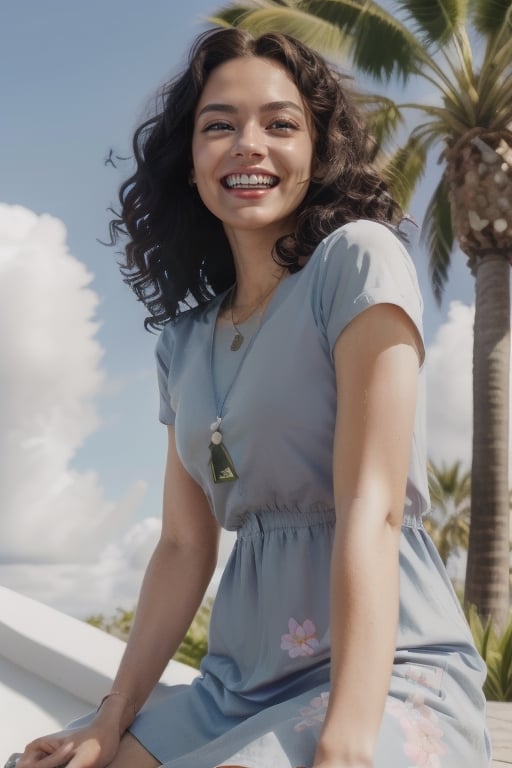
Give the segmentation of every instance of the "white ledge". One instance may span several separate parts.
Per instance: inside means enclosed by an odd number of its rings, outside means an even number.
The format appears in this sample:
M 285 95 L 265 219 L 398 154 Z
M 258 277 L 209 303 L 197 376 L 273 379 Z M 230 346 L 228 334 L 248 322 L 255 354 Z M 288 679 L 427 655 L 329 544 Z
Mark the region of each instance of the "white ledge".
M 0 767 L 12 752 L 21 751 L 26 743 L 37 736 L 57 730 L 73 719 L 90 711 L 110 688 L 125 646 L 124 642 L 81 621 L 8 589 L 0 587 Z M 172 660 L 160 680 L 165 684 L 190 683 L 197 674 L 197 670 Z

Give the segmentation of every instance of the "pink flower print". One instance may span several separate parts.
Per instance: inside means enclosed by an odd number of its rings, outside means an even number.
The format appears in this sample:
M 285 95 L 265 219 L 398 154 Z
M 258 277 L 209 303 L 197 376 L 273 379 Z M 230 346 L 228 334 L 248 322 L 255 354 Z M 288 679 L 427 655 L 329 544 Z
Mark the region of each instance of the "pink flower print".
M 300 732 L 306 728 L 314 726 L 324 722 L 329 698 L 329 692 L 323 692 L 318 696 L 313 698 L 310 702 L 310 706 L 302 708 L 299 711 L 303 719 L 293 727 L 296 732 Z
M 297 622 L 295 618 L 290 618 L 288 622 L 289 633 L 281 636 L 281 650 L 287 650 L 291 658 L 295 658 L 301 656 L 312 656 L 319 644 L 316 634 L 316 628 L 312 620 L 306 619 L 302 625 Z
M 419 768 L 441 768 L 440 756 L 446 754 L 447 750 L 442 741 L 443 732 L 433 720 L 425 717 L 418 717 L 410 720 L 405 730 L 406 740 L 404 747 L 404 752 L 409 759 L 413 761 L 413 764 Z
M 442 741 L 443 731 L 437 724 L 438 720 L 437 714 L 424 703 L 424 697 L 417 693 L 408 697 L 405 702 L 394 699 L 388 700 L 386 707 L 387 712 L 398 719 L 405 736 L 404 753 L 412 761 L 415 768 L 441 768 L 440 756 L 448 752 Z
M 406 704 L 402 700 L 394 698 L 388 698 L 385 707 L 385 711 L 400 721 L 402 725 L 402 719 L 407 719 L 408 715 L 407 708 Z
M 439 694 L 441 687 L 443 675 L 443 668 L 431 666 L 430 665 L 408 664 L 405 675 L 406 679 L 432 690 Z

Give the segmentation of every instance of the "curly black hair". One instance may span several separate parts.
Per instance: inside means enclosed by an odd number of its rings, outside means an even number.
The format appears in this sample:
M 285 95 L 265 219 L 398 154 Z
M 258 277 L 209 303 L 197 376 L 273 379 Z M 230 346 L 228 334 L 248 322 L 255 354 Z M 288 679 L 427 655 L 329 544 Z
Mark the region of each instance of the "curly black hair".
M 145 328 L 158 328 L 188 307 L 206 302 L 229 287 L 236 280 L 233 258 L 221 221 L 208 210 L 189 181 L 192 164 L 192 139 L 196 106 L 209 76 L 216 67 L 234 58 L 251 56 L 262 57 L 278 63 L 286 69 L 301 94 L 314 126 L 314 174 L 305 197 L 297 211 L 294 231 L 280 238 L 274 245 L 274 259 L 291 272 L 298 271 L 322 239 L 343 224 L 361 218 L 397 224 L 402 210 L 389 193 L 385 183 L 370 162 L 371 145 L 362 117 L 354 106 L 342 82 L 342 76 L 319 55 L 297 40 L 285 34 L 269 33 L 256 38 L 242 29 L 215 29 L 199 35 L 190 52 L 187 68 L 163 88 L 160 95 L 161 108 L 135 131 L 133 143 L 136 171 L 120 188 L 121 213 L 109 223 L 112 243 L 125 238 L 124 261 L 120 265 L 124 278 L 151 314 L 145 320 Z

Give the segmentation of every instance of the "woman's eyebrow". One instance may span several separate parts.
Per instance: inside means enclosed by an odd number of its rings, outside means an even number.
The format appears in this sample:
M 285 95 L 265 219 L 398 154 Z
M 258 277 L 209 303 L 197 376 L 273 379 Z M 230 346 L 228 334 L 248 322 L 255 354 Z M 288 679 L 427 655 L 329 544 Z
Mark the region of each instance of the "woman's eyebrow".
M 198 113 L 198 117 L 205 113 L 210 112 L 224 112 L 232 114 L 239 112 L 233 105 L 218 103 L 212 103 L 204 106 Z
M 304 111 L 301 106 L 294 102 L 289 100 L 284 100 L 282 101 L 276 101 L 265 104 L 260 108 L 260 112 L 279 111 L 287 109 L 291 109 L 298 112 L 302 115 L 304 115 Z
M 261 106 L 259 111 L 262 113 L 274 111 L 279 111 L 287 109 L 291 109 L 303 115 L 304 115 L 304 111 L 296 102 L 285 100 L 280 101 L 275 101 L 266 103 Z M 211 103 L 205 105 L 198 113 L 197 117 L 209 112 L 222 112 L 232 114 L 236 114 L 239 110 L 234 106 L 230 104 L 218 103 Z

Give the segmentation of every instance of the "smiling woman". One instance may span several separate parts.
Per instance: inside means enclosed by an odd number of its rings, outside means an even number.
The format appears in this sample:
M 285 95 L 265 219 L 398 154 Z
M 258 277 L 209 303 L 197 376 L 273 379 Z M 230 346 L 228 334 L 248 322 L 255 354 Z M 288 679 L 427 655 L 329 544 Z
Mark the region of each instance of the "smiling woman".
M 198 193 L 209 210 L 221 220 L 232 249 L 245 230 L 265 230 L 270 247 L 261 250 L 271 259 L 273 245 L 280 236 L 292 230 L 296 212 L 306 196 L 310 180 L 313 154 L 312 121 L 296 85 L 281 65 L 258 57 L 235 58 L 216 68 L 207 82 L 198 104 L 192 143 L 192 158 Z
M 127 648 L 111 690 L 95 712 L 66 732 L 34 740 L 26 749 L 18 768 L 155 768 L 412 768 L 453 768 L 461 764 L 482 768 L 489 764 L 482 687 L 485 671 L 442 565 L 421 523 L 428 506 L 423 389 L 419 384 L 424 354 L 420 298 L 415 272 L 400 232 L 401 211 L 368 161 L 366 133 L 337 76 L 321 58 L 292 38 L 272 33 L 258 38 L 234 29 L 206 33 L 194 45 L 187 70 L 167 87 L 161 112 L 138 129 L 134 144 L 138 170 L 120 189 L 121 214 L 112 224 L 113 235 L 128 234 L 124 275 L 150 312 L 147 325 L 164 326 L 156 347 L 161 421 L 169 427 L 161 538 L 149 563 Z M 147 698 L 186 632 L 215 568 L 220 528 L 236 531 L 237 539 L 223 575 L 212 611 L 208 651 L 192 686 L 174 686 L 161 698 Z

